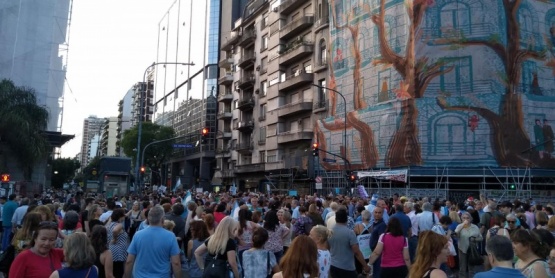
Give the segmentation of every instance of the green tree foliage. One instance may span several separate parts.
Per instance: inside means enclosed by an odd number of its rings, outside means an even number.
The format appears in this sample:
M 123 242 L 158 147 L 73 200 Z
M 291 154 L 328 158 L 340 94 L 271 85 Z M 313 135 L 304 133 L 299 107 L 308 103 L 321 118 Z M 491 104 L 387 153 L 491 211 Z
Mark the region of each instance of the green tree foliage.
M 48 122 L 49 112 L 43 107 L 37 105 L 36 93 L 33 88 L 20 87 L 16 86 L 11 80 L 3 79 L 0 83 L 0 141 L 6 145 L 10 150 L 21 166 L 24 174 L 25 178 L 30 179 L 34 164 L 47 156 L 49 151 L 49 145 L 46 139 L 42 136 L 41 132 L 45 130 Z M 2 157 L 3 162 L 1 166 L 5 168 L 5 164 L 6 157 Z
M 146 122 L 142 124 L 141 153 L 145 146 L 150 143 L 156 141 L 169 139 L 175 137 L 175 134 L 173 128 L 152 123 Z M 142 154 L 144 157 L 145 165 L 151 168 L 158 168 L 165 160 L 171 156 L 173 149 L 173 142 L 171 141 L 150 145 L 144 154 Z M 138 130 L 136 126 L 125 131 L 123 135 L 123 139 L 121 145 L 126 156 L 131 157 L 135 163 L 136 157 L 137 152 L 135 150 L 137 146 Z
M 74 176 L 75 171 L 80 167 L 80 163 L 76 160 L 69 158 L 60 158 L 52 161 L 52 167 L 51 183 L 52 187 L 57 188 L 62 188 L 63 184 L 71 181 Z
M 89 163 L 88 165 L 84 167 L 82 172 L 81 172 L 74 178 L 75 182 L 83 182 L 87 180 L 98 180 L 98 174 L 100 166 L 100 158 L 99 156 L 95 156 Z M 96 175 L 93 175 L 93 170 L 97 171 Z

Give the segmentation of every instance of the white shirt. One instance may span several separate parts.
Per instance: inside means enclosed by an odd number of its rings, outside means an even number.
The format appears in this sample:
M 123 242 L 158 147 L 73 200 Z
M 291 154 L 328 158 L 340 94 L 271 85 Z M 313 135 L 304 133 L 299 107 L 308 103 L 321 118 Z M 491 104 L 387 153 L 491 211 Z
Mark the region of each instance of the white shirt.
M 29 206 L 28 205 L 25 205 L 18 207 L 15 211 L 12 218 L 12 223 L 14 223 L 16 225 L 21 225 L 21 223 L 27 211 Z
M 418 234 L 418 219 L 416 215 L 414 210 L 413 210 L 406 214 L 409 218 L 411 222 L 411 236 L 417 236 Z
M 113 212 L 112 210 L 108 210 L 108 211 L 102 214 L 99 218 L 100 221 L 102 222 L 106 222 L 111 216 Z

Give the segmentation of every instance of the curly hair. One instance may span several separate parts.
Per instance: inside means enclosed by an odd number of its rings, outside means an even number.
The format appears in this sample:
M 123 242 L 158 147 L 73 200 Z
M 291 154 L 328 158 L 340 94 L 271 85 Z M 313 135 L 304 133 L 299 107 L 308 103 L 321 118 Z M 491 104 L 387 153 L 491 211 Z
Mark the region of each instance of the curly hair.
M 285 254 L 280 261 L 279 266 L 282 271 L 282 277 L 306 277 L 305 274 L 308 274 L 308 277 L 318 277 L 319 271 L 317 260 L 318 253 L 316 243 L 306 235 L 298 235 L 293 241 Z

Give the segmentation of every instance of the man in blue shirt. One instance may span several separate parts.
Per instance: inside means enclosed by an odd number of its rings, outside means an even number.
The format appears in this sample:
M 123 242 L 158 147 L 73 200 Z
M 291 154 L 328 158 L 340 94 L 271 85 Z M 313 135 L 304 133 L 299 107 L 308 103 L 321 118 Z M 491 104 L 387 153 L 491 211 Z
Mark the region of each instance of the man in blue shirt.
M 379 237 L 381 234 L 385 233 L 387 226 L 383 220 L 384 210 L 381 206 L 375 206 L 373 213 L 374 218 L 373 222 L 373 229 L 371 235 L 370 244 L 371 250 L 375 249 L 378 243 Z M 380 277 L 381 269 L 381 255 L 373 264 L 373 277 Z
M 399 219 L 403 229 L 403 233 L 405 237 L 408 237 L 410 231 L 412 226 L 410 218 L 405 214 L 403 209 L 403 205 L 399 203 L 400 204 L 395 204 L 394 208 L 396 213 L 391 216 L 391 218 L 395 218 Z
M 143 278 L 160 277 L 174 277 L 181 278 L 181 273 L 180 250 L 175 237 L 174 233 L 166 230 L 162 227 L 164 220 L 164 211 L 162 207 L 156 206 L 149 211 L 148 217 L 149 227 L 136 233 L 127 251 L 128 255 L 125 267 L 125 277 Z
M 8 202 L 5 203 L 2 210 L 2 223 L 4 231 L 2 239 L 2 251 L 6 251 L 6 250 L 10 243 L 10 237 L 12 233 L 12 219 L 15 212 L 19 205 L 15 202 L 16 194 L 11 194 L 8 198 Z
M 478 273 L 473 278 L 495 278 L 499 277 L 510 278 L 523 278 L 525 277 L 519 270 L 512 267 L 512 262 L 514 254 L 512 244 L 509 238 L 502 236 L 497 235 L 490 238 L 487 242 L 486 246 L 486 250 L 488 254 L 488 259 L 493 268 L 490 271 Z

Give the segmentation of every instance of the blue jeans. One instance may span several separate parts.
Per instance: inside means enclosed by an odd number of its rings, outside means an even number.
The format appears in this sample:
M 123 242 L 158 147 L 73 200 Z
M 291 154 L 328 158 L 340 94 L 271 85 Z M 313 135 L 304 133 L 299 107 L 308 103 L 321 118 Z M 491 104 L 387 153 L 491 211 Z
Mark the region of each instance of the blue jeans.
M 381 277 L 381 255 L 373 264 L 372 266 L 373 270 L 373 274 L 372 277 Z
M 409 252 L 411 263 L 413 263 L 415 259 L 415 257 L 418 241 L 418 237 L 410 237 L 408 241 Z
M 7 248 L 10 244 L 10 240 L 12 232 L 12 227 L 10 226 L 3 226 L 4 232 L 2 238 L 2 247 L 1 245 L 2 251 L 6 251 Z

